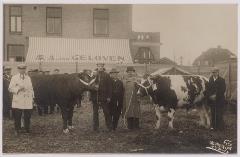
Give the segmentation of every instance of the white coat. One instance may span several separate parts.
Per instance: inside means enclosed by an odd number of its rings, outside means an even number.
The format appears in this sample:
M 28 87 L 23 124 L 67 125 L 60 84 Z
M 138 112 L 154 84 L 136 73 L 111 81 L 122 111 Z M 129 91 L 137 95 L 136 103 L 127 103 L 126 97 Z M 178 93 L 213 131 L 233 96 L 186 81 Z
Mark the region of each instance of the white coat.
M 12 108 L 23 109 L 32 109 L 33 107 L 33 102 L 34 94 L 31 80 L 29 76 L 25 74 L 24 73 L 24 78 L 23 80 L 20 76 L 20 74 L 17 74 L 12 77 L 12 78 L 9 85 L 9 90 L 12 94 L 13 92 Z

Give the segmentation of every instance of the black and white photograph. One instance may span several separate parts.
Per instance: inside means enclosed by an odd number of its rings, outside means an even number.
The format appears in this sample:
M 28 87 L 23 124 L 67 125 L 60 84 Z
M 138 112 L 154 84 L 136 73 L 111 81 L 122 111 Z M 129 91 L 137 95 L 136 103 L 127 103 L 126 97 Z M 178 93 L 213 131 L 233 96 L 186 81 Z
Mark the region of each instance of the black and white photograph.
M 102 154 L 159 155 L 172 155 L 193 154 L 214 155 L 227 154 L 238 155 L 237 124 L 238 103 L 237 98 L 238 32 L 238 3 L 198 3 L 171 3 L 167 4 L 135 3 L 87 3 L 87 1 L 61 2 L 54 1 L 47 3 L 40 3 L 28 1 L 24 3 L 6 1 L 2 3 L 2 114 L 1 119 L 2 127 L 2 155 L 17 155 L 41 154 L 45 156 L 60 155 Z

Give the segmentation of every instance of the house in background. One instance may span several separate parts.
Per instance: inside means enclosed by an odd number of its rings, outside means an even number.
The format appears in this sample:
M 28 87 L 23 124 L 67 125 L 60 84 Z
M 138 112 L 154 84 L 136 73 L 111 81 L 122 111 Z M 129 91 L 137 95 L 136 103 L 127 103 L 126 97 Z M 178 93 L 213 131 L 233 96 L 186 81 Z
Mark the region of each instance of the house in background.
M 223 62 L 230 62 L 228 61 L 232 58 L 237 58 L 237 56 L 233 53 L 227 49 L 221 48 L 221 46 L 216 47 L 218 48 L 211 48 L 204 52 L 198 57 L 194 60 L 193 65 L 196 66 L 213 66 L 218 63 Z

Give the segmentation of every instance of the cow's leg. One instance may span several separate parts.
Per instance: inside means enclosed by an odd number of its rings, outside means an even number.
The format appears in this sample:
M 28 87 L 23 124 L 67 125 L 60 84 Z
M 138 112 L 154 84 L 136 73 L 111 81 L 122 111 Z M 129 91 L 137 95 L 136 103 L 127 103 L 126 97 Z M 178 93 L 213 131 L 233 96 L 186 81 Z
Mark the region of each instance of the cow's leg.
M 63 125 L 63 132 L 67 134 L 68 132 L 69 134 L 69 129 L 67 128 L 67 124 L 68 114 L 67 107 L 66 106 L 62 106 L 61 109 L 62 113 Z
M 155 108 L 157 120 L 156 124 L 155 129 L 159 129 L 160 128 L 161 120 L 161 113 L 159 105 L 155 105 Z
M 210 119 L 209 112 L 210 110 L 208 106 L 204 104 L 203 107 L 204 116 L 206 124 L 205 122 L 205 124 L 206 128 L 210 128 Z
M 72 130 L 73 128 L 74 130 L 74 126 L 72 124 L 72 119 L 73 115 L 74 105 L 68 105 L 71 106 L 68 110 L 68 129 Z
M 204 113 L 202 105 L 201 107 L 198 107 L 199 114 L 200 118 L 199 124 L 200 126 L 204 126 L 205 122 Z
M 176 110 L 172 108 L 171 107 L 169 112 L 168 110 L 168 116 L 170 119 L 168 127 L 172 129 L 173 129 L 173 123 L 175 111 Z

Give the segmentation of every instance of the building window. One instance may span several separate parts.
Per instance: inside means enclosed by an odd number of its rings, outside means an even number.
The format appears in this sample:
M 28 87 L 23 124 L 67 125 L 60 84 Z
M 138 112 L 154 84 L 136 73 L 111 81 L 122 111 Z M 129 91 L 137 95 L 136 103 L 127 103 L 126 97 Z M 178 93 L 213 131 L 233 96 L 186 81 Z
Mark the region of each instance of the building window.
M 9 10 L 10 20 L 9 19 L 10 23 L 10 32 L 13 33 L 21 33 L 22 31 L 22 7 L 20 6 L 10 6 Z
M 108 36 L 109 34 L 109 10 L 107 9 L 94 9 L 93 12 L 93 21 L 94 35 L 99 36 Z
M 62 8 L 58 7 L 47 7 L 46 14 L 47 20 L 46 18 L 47 22 L 46 20 L 47 26 L 47 33 L 50 34 L 61 34 L 62 32 Z
M 150 48 L 148 47 L 140 47 L 134 58 L 134 62 L 137 63 L 142 63 L 140 64 L 145 63 L 152 63 L 154 61 L 154 57 L 152 53 Z
M 8 51 L 7 60 L 10 61 L 16 61 L 18 62 L 25 61 L 25 54 L 24 45 L 13 45 L 9 44 L 8 47 Z

